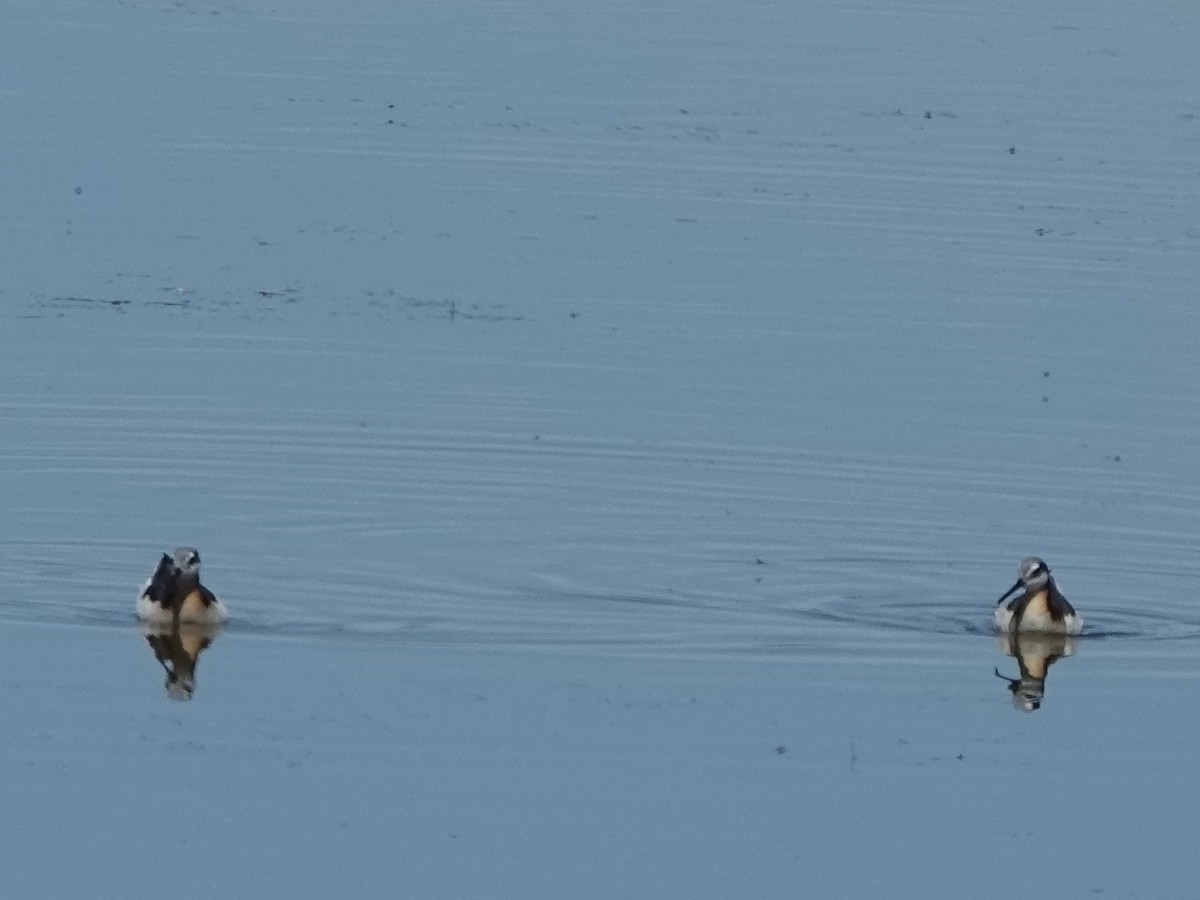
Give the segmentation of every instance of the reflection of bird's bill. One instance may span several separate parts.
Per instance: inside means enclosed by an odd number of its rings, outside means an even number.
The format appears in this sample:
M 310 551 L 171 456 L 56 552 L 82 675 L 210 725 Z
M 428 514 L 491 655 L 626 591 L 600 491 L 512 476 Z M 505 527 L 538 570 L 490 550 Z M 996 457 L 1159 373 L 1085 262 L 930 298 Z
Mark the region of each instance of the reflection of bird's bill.
M 1038 659 L 1046 660 L 1072 656 L 1076 648 L 1076 637 L 1061 634 L 1034 632 L 1012 632 L 997 635 L 997 648 L 1005 655 L 1023 660 Z
M 1027 712 L 1037 711 L 1040 707 L 1045 693 L 1045 677 L 1030 677 L 1023 672 L 1020 678 L 1013 679 L 1006 676 L 996 668 L 994 674 L 999 678 L 1005 681 L 1012 696 L 1011 702 L 1016 709 Z

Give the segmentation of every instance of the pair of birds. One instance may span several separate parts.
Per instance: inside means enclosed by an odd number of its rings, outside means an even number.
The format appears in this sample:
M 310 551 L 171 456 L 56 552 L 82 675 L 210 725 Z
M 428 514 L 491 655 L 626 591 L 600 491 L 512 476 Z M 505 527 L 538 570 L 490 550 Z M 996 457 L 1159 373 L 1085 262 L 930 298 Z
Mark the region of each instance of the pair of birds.
M 180 547 L 171 555 L 163 554 L 154 572 L 143 586 L 136 602 L 136 610 L 139 618 L 151 624 L 172 626 L 182 624 L 218 625 L 229 617 L 224 603 L 200 582 L 200 554 L 193 547 Z
M 167 624 L 183 623 L 220 624 L 228 618 L 228 611 L 222 601 L 200 583 L 200 555 L 194 547 L 179 547 L 171 556 L 163 554 L 156 569 L 143 587 L 137 601 L 137 615 L 146 622 Z M 1046 563 L 1038 557 L 1028 557 L 1019 564 L 1017 582 L 1000 597 L 993 619 L 997 630 L 1007 633 L 1025 632 L 1076 635 L 1082 630 L 1082 619 L 1059 590 Z M 1004 601 L 1022 589 L 1023 593 L 1004 606 Z

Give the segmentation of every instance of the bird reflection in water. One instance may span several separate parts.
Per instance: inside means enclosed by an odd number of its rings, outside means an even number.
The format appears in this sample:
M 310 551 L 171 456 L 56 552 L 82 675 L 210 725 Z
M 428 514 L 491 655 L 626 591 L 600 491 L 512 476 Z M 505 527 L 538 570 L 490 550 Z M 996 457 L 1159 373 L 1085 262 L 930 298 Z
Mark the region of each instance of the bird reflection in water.
M 164 686 L 169 697 L 174 700 L 184 701 L 192 699 L 196 686 L 196 669 L 200 655 L 215 641 L 221 630 L 221 626 L 177 622 L 170 624 L 143 622 L 140 627 L 141 631 L 166 674 Z
M 1014 632 L 998 636 L 998 647 L 1007 655 L 1016 658 L 1019 666 L 1019 678 L 1008 678 L 996 667 L 995 675 L 1007 682 L 1007 686 L 1012 695 L 1012 704 L 1018 710 L 1030 712 L 1040 708 L 1045 692 L 1045 684 L 1050 666 L 1059 659 L 1073 655 L 1075 651 L 1075 639 L 1068 635 L 1031 632 Z

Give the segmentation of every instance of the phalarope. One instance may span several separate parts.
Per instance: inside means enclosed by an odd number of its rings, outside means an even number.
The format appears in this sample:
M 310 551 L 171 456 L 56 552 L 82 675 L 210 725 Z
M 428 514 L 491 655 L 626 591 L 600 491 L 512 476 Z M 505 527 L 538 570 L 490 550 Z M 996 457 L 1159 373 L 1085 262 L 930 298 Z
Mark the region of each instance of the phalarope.
M 999 598 L 994 615 L 995 627 L 1002 632 L 1036 632 L 1071 635 L 1080 634 L 1083 620 L 1059 590 L 1046 563 L 1038 557 L 1029 557 L 1022 560 L 1018 567 L 1018 578 L 1015 584 Z M 1005 600 L 1022 588 L 1024 593 L 1003 605 Z
M 180 547 L 170 556 L 163 554 L 155 570 L 144 585 L 137 599 L 136 608 L 138 617 L 148 622 L 167 623 L 183 622 L 214 625 L 224 622 L 229 616 L 225 604 L 200 582 L 200 556 L 196 548 Z

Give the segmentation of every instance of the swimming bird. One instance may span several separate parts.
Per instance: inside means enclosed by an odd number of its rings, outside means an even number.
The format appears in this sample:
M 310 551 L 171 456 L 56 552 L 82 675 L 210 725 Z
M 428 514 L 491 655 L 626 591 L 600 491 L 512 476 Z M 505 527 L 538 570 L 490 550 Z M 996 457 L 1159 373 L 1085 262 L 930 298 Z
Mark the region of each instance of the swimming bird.
M 154 572 L 143 586 L 136 603 L 137 614 L 140 619 L 151 622 L 168 623 L 186 622 L 212 625 L 224 622 L 228 617 L 228 612 L 223 602 L 200 582 L 200 556 L 196 548 L 180 547 L 170 556 L 163 554 Z
M 1046 563 L 1038 557 L 1029 557 L 1022 560 L 1018 567 L 1018 578 L 1015 584 L 998 599 L 994 617 L 995 627 L 1002 632 L 1036 632 L 1072 635 L 1080 634 L 1083 620 L 1059 590 Z M 1024 593 L 1003 605 L 1005 600 L 1022 588 Z

